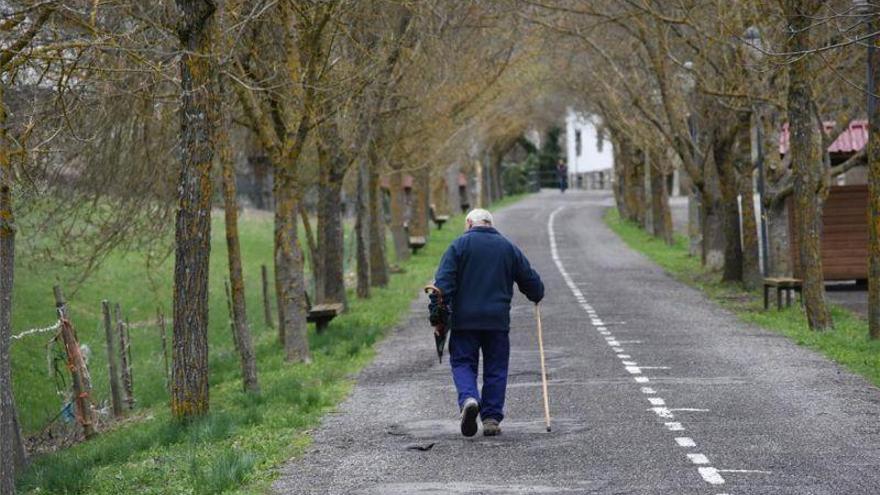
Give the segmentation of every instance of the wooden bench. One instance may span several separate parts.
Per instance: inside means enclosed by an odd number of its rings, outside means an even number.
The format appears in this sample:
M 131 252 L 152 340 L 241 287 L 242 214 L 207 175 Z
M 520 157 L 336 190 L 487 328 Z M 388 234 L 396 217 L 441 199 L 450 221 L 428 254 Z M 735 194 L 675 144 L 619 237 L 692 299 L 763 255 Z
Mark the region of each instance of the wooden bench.
M 765 310 L 769 309 L 769 292 L 771 287 L 776 289 L 777 307 L 778 311 L 782 309 L 782 293 L 784 290 L 786 297 L 786 307 L 790 307 L 791 303 L 791 295 L 792 291 L 797 292 L 800 296 L 802 301 L 802 282 L 800 279 L 785 277 L 777 278 L 765 278 L 763 282 L 764 308 Z
M 432 203 L 429 208 L 429 214 L 430 218 L 437 226 L 438 230 L 442 229 L 443 224 L 449 220 L 449 215 L 437 215 L 435 207 Z
M 426 245 L 426 241 L 425 237 L 421 236 L 409 236 L 409 246 L 413 254 L 417 254 L 418 250 L 422 248 Z
M 449 216 L 447 215 L 438 215 L 433 218 L 433 220 L 439 230 L 442 230 L 443 225 L 449 220 Z
M 307 322 L 316 324 L 316 329 L 319 333 L 326 329 L 332 319 L 344 312 L 344 305 L 341 303 L 329 303 L 312 305 L 308 294 L 306 291 L 304 295 L 306 301 L 307 309 Z
M 320 304 L 310 307 L 307 316 L 307 322 L 316 324 L 316 331 L 321 332 L 329 325 L 330 321 L 343 312 L 344 306 L 340 303 L 329 303 L 325 304 Z

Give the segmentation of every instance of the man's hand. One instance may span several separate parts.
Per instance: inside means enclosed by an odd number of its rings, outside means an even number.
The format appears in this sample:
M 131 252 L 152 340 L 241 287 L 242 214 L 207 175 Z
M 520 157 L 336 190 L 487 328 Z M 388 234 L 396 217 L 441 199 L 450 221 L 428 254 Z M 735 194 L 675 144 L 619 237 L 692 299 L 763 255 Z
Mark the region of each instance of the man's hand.
M 444 334 L 445 330 L 445 325 L 439 324 L 441 325 L 435 325 L 434 328 L 434 335 L 438 337 L 439 337 Z

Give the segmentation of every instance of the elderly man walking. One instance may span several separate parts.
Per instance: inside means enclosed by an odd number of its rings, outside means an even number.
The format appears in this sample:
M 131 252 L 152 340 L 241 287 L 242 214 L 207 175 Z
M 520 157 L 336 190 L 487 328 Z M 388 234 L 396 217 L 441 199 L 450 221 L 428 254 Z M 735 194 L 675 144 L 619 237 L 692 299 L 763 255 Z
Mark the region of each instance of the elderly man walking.
M 492 214 L 484 209 L 474 209 L 467 214 L 465 233 L 453 242 L 443 256 L 435 276 L 435 286 L 442 291 L 444 302 L 449 303 L 451 333 L 449 343 L 450 360 L 453 380 L 457 390 L 462 435 L 470 437 L 478 432 L 477 416 L 482 419 L 484 436 L 493 436 L 501 433 L 510 353 L 509 331 L 510 323 L 510 307 L 514 283 L 531 302 L 538 303 L 544 296 L 544 284 L 521 251 L 494 228 Z M 479 358 L 481 351 L 483 356 L 483 380 L 482 395 L 477 385 Z M 444 331 L 441 323 L 435 330 Z

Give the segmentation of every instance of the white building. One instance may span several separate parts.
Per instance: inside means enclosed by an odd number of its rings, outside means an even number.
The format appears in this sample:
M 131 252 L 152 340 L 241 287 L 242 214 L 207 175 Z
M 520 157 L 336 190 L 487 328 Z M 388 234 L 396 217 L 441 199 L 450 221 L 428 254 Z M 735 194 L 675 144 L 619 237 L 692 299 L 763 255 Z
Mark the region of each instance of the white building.
M 613 175 L 614 157 L 612 144 L 607 135 L 601 129 L 601 119 L 595 115 L 586 115 L 568 108 L 566 114 L 566 153 L 570 187 L 590 189 L 610 189 Z

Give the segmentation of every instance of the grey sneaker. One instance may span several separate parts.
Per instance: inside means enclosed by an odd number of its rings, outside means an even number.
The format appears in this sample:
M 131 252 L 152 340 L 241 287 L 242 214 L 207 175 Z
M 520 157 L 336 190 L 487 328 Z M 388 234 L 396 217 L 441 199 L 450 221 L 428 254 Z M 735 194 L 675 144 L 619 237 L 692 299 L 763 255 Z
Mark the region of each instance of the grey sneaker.
M 461 413 L 460 426 L 462 435 L 469 437 L 473 436 L 478 432 L 477 418 L 479 414 L 479 404 L 474 398 L 467 398 L 463 405 Z
M 483 420 L 483 432 L 484 436 L 496 436 L 501 434 L 501 430 L 499 422 L 495 419 L 490 418 Z

